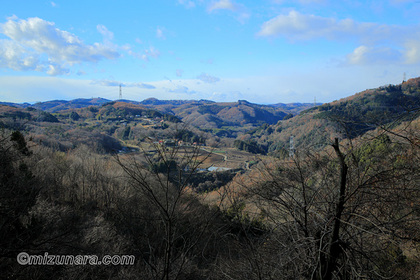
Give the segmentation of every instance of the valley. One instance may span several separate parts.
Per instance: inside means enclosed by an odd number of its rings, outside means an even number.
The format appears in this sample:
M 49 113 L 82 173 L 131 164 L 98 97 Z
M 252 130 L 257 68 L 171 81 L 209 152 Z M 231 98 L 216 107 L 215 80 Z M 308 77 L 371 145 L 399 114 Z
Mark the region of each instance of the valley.
M 412 279 L 420 270 L 419 236 L 420 158 L 420 77 L 400 84 L 378 87 L 326 104 L 288 104 L 260 105 L 244 101 L 221 103 L 205 100 L 194 101 L 149 99 L 140 102 L 125 100 L 110 101 L 101 98 L 16 104 L 0 103 L 0 150 L 1 184 L 0 209 L 7 227 L 0 227 L 2 260 L 10 276 L 21 269 L 13 258 L 17 249 L 38 253 L 47 250 L 53 253 L 130 254 L 137 260 L 135 270 L 115 266 L 111 268 L 97 267 L 88 276 L 129 274 L 136 280 L 140 270 L 145 279 L 154 279 L 161 274 L 176 280 L 175 270 L 184 279 L 225 279 L 226 275 L 234 279 L 241 274 L 274 273 L 272 279 L 292 278 L 299 273 L 306 280 L 308 270 L 321 275 L 334 261 L 332 274 L 341 279 L 338 270 L 351 274 L 357 268 L 368 278 L 381 273 L 389 278 Z M 30 270 L 41 275 L 85 275 L 87 271 L 77 267 L 70 271 L 31 265 Z M 293 259 L 294 267 L 287 264 L 289 257 Z M 169 267 L 166 271 L 158 268 L 164 264 Z
M 301 0 L 296 1 L 206 0 L 104 1 L 97 0 L 44 1 L 2 1 L 0 28 L 0 280 L 74 279 L 97 280 L 420 280 L 420 0 L 357 1 Z

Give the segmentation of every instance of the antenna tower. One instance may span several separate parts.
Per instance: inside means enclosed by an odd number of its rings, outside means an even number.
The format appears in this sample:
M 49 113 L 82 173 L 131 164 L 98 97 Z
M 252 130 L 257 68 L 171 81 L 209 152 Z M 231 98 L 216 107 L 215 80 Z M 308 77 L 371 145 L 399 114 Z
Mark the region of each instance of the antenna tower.
M 316 106 L 316 95 L 314 98 L 314 106 Z
M 406 73 L 404 71 L 403 76 L 403 84 L 406 80 Z
M 289 151 L 289 157 L 292 158 L 294 157 L 295 150 L 294 145 L 294 137 L 292 136 L 290 136 L 290 143 L 289 148 L 290 146 Z
M 119 98 L 121 101 L 122 97 L 122 86 L 120 83 L 119 88 Z

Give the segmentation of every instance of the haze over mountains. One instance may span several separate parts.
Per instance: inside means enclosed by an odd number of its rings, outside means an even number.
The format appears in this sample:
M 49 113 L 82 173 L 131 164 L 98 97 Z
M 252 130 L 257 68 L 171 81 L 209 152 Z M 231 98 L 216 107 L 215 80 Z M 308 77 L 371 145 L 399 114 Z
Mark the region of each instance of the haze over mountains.
M 112 101 L 112 100 L 99 97 L 97 98 L 92 98 L 88 99 L 82 98 L 71 100 L 55 100 L 33 103 L 24 103 L 2 102 L 0 104 L 13 106 L 23 108 L 32 107 L 53 113 L 62 110 L 82 108 L 90 106 L 99 106 Z M 181 106 L 187 104 L 195 105 L 200 104 L 235 104 L 235 102 L 217 102 L 209 100 L 161 100 L 154 98 L 149 98 L 142 101 L 136 101 L 123 99 L 114 101 L 124 102 L 138 105 L 153 106 L 157 106 L 160 108 L 172 108 Z M 258 106 L 281 108 L 287 111 L 292 111 L 297 112 L 306 109 L 315 105 L 312 103 L 276 103 L 278 104 L 266 105 L 260 105 Z M 236 103 L 244 103 L 253 104 L 244 100 L 241 100 Z M 317 103 L 316 105 L 320 105 L 323 103 Z
M 112 102 L 116 102 L 136 105 L 140 107 L 157 110 L 163 113 L 172 114 L 188 122 L 192 122 L 194 125 L 206 128 L 214 128 L 226 125 L 233 125 L 260 124 L 264 123 L 273 124 L 288 114 L 296 114 L 315 105 L 310 103 L 298 103 L 286 104 L 280 103 L 272 105 L 262 105 L 250 103 L 244 100 L 240 100 L 237 102 L 217 102 L 206 100 L 159 100 L 155 98 L 150 98 L 139 102 L 125 99 L 113 101 L 99 97 L 88 99 L 77 99 L 68 101 L 64 100 L 54 100 L 32 104 L 26 103 L 10 103 L 0 102 L 0 104 L 23 108 L 31 107 L 51 113 L 55 113 L 65 110 L 79 109 L 91 106 L 100 106 Z

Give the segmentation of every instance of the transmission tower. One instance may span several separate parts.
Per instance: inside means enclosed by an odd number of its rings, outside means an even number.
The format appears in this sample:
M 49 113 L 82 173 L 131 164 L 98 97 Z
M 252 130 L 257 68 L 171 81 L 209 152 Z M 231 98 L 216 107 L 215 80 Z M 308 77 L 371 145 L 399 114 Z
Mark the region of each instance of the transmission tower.
M 292 136 L 290 136 L 289 152 L 289 157 L 292 158 L 294 157 L 295 150 L 294 145 L 294 137 Z
M 122 97 L 122 86 L 120 83 L 119 88 L 119 98 L 121 101 Z

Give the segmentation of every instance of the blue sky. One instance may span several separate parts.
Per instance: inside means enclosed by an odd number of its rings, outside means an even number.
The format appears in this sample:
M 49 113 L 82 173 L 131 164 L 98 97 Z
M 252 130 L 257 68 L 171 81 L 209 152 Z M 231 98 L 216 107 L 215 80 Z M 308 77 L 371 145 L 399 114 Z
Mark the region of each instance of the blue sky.
M 121 83 L 124 98 L 139 101 L 152 97 L 160 99 L 208 99 L 216 101 L 234 101 L 242 99 L 261 104 L 300 102 L 330 102 L 366 89 L 401 82 L 404 74 L 409 78 L 420 76 L 420 1 L 400 0 L 366 1 L 298 0 L 160 0 L 146 1 L 124 0 L 72 0 L 17 0 L 4 2 L 0 11 L 0 101 L 21 102 L 32 102 L 61 99 L 101 97 L 113 100 L 118 98 Z

